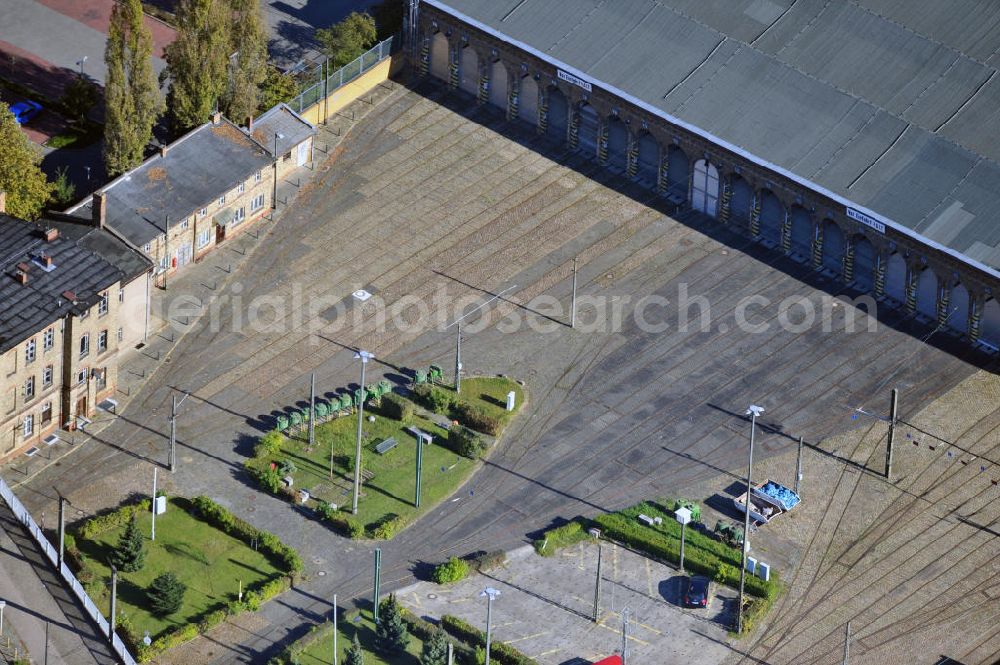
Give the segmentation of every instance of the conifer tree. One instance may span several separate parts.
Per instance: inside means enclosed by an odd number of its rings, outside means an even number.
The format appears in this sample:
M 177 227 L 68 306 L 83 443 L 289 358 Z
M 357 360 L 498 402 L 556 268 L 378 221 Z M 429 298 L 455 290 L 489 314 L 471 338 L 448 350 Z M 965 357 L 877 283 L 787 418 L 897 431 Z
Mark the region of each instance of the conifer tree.
M 117 548 L 112 554 L 112 562 L 120 572 L 137 572 L 144 566 L 145 554 L 144 539 L 138 528 L 136 517 L 133 515 L 119 541 Z
M 230 52 L 233 56 L 229 63 L 229 79 L 222 107 L 228 118 L 240 124 L 244 123 L 248 117 L 256 113 L 261 97 L 260 87 L 268 76 L 267 47 L 267 36 L 261 20 L 259 0 L 229 0 L 231 12 L 231 35 Z
M 355 633 L 352 644 L 348 649 L 346 653 L 345 662 L 346 665 L 364 665 L 364 659 L 363 654 L 357 633 Z
M 441 630 L 435 630 L 427 640 L 423 644 L 420 661 L 421 665 L 447 665 L 447 658 L 448 644 L 446 634 Z
M 394 594 L 390 594 L 388 598 L 380 604 L 379 613 L 379 622 L 376 629 L 376 643 L 381 651 L 391 654 L 399 654 L 405 652 L 410 638 L 407 627 L 402 618 L 402 612 Z
M 165 73 L 170 80 L 167 102 L 172 128 L 177 134 L 209 121 L 211 113 L 218 108 L 228 82 L 228 69 L 230 40 L 228 6 L 225 0 L 180 0 L 176 14 L 178 28 L 177 37 L 166 49 L 167 69 Z

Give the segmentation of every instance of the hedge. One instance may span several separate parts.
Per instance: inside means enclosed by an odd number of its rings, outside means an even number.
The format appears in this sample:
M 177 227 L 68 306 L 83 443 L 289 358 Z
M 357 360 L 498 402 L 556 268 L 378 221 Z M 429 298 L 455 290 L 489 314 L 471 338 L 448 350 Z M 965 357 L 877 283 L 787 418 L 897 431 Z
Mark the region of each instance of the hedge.
M 136 503 L 123 506 L 110 512 L 98 515 L 85 521 L 76 531 L 79 537 L 89 540 L 107 531 L 124 526 L 137 514 L 143 512 L 149 512 L 151 508 L 151 502 L 149 498 L 145 498 Z
M 451 426 L 448 431 L 448 435 L 446 441 L 447 447 L 455 453 L 471 459 L 476 459 L 482 455 L 489 447 L 481 435 L 466 427 L 462 426 Z
M 485 647 L 485 633 L 459 618 L 449 615 L 444 615 L 441 619 L 441 627 L 449 634 L 475 647 Z M 493 641 L 491 645 L 491 659 L 503 665 L 537 665 L 537 663 L 506 643 Z
M 384 516 L 377 521 L 369 524 L 365 530 L 370 538 L 381 540 L 389 540 L 406 527 L 407 522 L 404 517 L 391 513 Z
M 493 436 L 498 436 L 502 431 L 504 424 L 501 419 L 488 413 L 483 407 L 462 401 L 454 403 L 452 410 L 454 418 L 470 429 Z
M 257 548 L 266 554 L 288 574 L 294 577 L 303 570 L 303 562 L 297 551 L 281 542 L 278 537 L 270 533 L 256 528 L 205 496 L 198 496 L 191 502 L 194 509 L 201 518 L 219 529 L 251 546 L 253 540 L 257 540 Z
M 381 400 L 380 407 L 381 411 L 386 417 L 404 422 L 408 422 L 413 419 L 414 411 L 414 406 L 411 401 L 391 392 L 384 395 Z
M 416 400 L 428 409 L 438 414 L 447 414 L 454 404 L 456 397 L 453 391 L 425 383 L 416 386 L 412 392 Z
M 552 556 L 559 550 L 585 540 L 590 537 L 581 518 L 578 518 L 563 525 L 549 530 L 543 533 L 542 537 L 534 541 L 533 545 L 537 553 L 542 556 Z

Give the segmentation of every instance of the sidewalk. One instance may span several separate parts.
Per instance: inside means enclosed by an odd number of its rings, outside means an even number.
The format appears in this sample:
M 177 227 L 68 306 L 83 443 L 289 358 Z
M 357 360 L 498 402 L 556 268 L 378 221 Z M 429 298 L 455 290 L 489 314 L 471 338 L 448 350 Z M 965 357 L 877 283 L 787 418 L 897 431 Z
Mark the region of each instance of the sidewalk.
M 225 293 L 231 277 L 252 255 L 290 211 L 299 192 L 309 188 L 316 176 L 334 167 L 338 153 L 336 149 L 353 127 L 382 102 L 403 88 L 391 81 L 381 85 L 337 114 L 331 115 L 327 125 L 319 125 L 314 163 L 292 171 L 278 184 L 277 209 L 234 238 L 226 242 L 199 262 L 188 266 L 177 276 L 168 278 L 167 289 L 151 288 L 151 332 L 143 348 L 126 352 L 119 366 L 117 393 L 117 412 L 122 413 L 136 393 L 153 380 L 158 369 L 171 360 L 170 355 L 184 336 L 191 331 L 220 295 Z M 21 455 L 3 467 L 8 484 L 15 490 L 36 475 L 89 441 L 117 418 L 115 414 L 98 410 L 86 432 L 59 432 L 60 441 L 52 446 L 44 446 L 32 459 Z M 169 311 L 197 311 L 195 316 L 176 316 L 166 321 Z M 163 432 L 167 433 L 167 418 L 165 413 Z M 165 445 L 162 463 L 167 462 Z

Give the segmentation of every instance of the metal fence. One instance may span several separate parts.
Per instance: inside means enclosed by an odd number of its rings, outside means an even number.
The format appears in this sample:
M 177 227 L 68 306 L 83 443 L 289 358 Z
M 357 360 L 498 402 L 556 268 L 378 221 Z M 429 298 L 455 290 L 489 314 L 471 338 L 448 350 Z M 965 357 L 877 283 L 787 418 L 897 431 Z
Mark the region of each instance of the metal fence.
M 401 43 L 401 39 L 397 34 L 380 42 L 359 57 L 328 76 L 325 83 L 322 79 L 323 73 L 323 65 L 318 65 L 313 71 L 318 81 L 302 91 L 299 95 L 288 103 L 291 108 L 301 114 L 304 110 L 317 103 L 330 94 L 359 77 L 390 56 L 397 51 Z
M 62 577 L 81 603 L 88 615 L 105 637 L 108 633 L 109 625 L 107 620 L 101 613 L 82 585 L 65 563 L 60 566 L 58 560 L 58 552 L 47 539 L 30 514 L 4 480 L 0 477 L 0 496 L 7 504 L 16 517 L 25 527 L 47 556 L 53 567 L 58 569 Z M 112 637 L 112 649 L 125 665 L 136 665 L 136 661 L 117 634 Z

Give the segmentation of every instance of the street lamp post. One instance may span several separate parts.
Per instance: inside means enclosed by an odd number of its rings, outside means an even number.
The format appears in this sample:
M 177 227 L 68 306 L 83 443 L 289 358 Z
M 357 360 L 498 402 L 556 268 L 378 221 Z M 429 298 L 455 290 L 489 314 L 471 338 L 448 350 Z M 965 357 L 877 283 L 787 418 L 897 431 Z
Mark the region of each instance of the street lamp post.
M 170 431 L 168 459 L 168 465 L 171 473 L 176 472 L 176 428 L 177 408 L 191 393 L 186 393 L 178 403 L 176 395 L 172 395 L 171 410 L 171 414 L 169 419 Z
M 79 68 L 79 74 L 82 79 L 83 73 L 83 67 L 88 58 L 86 55 L 76 62 Z
M 274 136 L 274 147 L 273 156 L 274 160 L 273 175 L 272 204 L 271 208 L 275 211 L 277 204 L 277 181 L 278 161 L 277 144 L 279 139 L 283 139 L 285 137 L 280 133 L 276 132 Z
M 749 530 L 751 506 L 752 474 L 753 453 L 755 437 L 756 419 L 765 411 L 762 407 L 751 404 L 745 414 L 750 416 L 751 424 L 747 478 L 747 486 L 745 504 L 745 516 L 741 560 L 739 599 L 737 618 L 737 634 L 742 633 L 744 596 L 747 556 L 749 545 Z
M 359 350 L 354 356 L 361 361 L 361 373 L 358 409 L 357 435 L 356 442 L 356 453 L 354 469 L 354 487 L 352 507 L 352 513 L 357 516 L 361 477 L 362 448 L 361 450 L 362 440 L 363 410 L 365 398 L 365 371 L 367 362 L 374 357 L 372 353 L 363 350 Z
M 675 518 L 681 525 L 680 565 L 680 571 L 683 575 L 684 571 L 685 532 L 686 524 L 690 522 L 692 515 L 690 510 L 683 506 L 675 511 Z
M 492 587 L 488 587 L 479 595 L 482 597 L 487 597 L 487 618 L 486 623 L 487 627 L 486 634 L 485 659 L 485 665 L 490 665 L 491 635 L 491 618 L 493 601 L 500 596 L 500 591 Z

